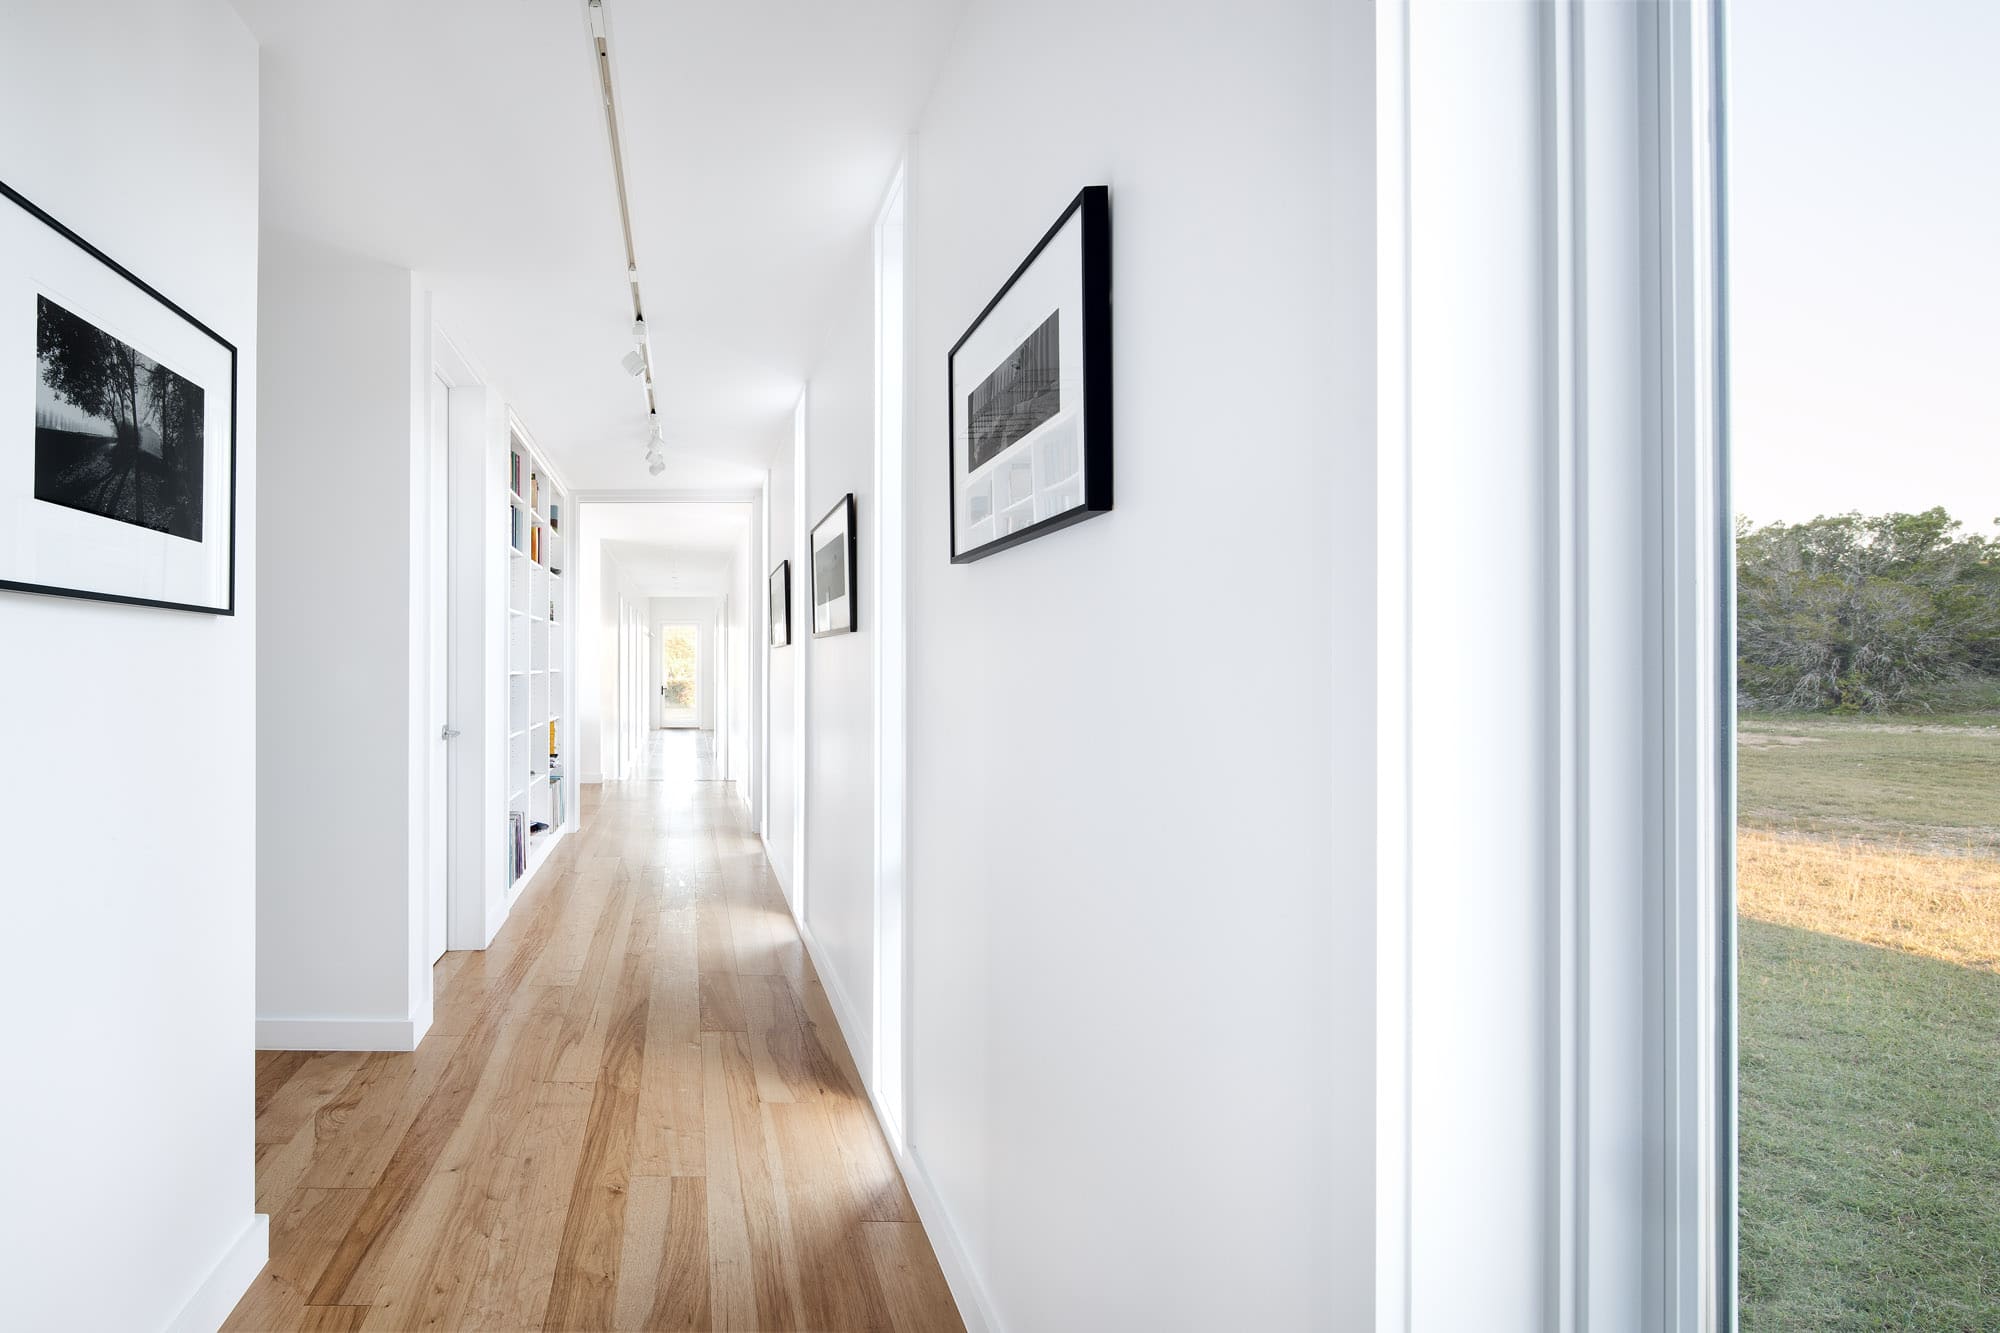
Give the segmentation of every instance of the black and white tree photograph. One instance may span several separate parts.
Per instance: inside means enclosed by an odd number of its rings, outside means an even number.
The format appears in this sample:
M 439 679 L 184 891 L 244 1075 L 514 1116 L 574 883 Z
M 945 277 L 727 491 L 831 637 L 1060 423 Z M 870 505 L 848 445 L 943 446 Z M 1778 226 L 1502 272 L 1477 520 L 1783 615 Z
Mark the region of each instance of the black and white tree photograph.
M 47 297 L 38 295 L 34 494 L 38 500 L 193 541 L 202 541 L 205 402 L 203 388 Z

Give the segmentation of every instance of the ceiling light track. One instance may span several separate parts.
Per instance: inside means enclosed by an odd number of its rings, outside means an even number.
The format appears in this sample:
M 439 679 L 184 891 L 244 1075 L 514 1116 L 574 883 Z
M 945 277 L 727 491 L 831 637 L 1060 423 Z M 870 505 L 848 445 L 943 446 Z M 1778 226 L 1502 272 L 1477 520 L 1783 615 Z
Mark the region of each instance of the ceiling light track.
M 600 87 L 617 196 L 632 307 L 634 347 L 622 361 L 628 372 L 642 380 L 649 417 L 654 422 L 648 455 L 661 441 L 655 372 L 645 318 L 625 167 L 603 0 L 586 0 L 586 11 Z

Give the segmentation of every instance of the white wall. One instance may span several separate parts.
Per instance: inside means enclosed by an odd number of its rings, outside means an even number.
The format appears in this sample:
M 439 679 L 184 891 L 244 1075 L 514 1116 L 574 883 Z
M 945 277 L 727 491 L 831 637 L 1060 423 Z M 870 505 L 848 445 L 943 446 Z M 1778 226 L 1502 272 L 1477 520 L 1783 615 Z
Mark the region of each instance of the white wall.
M 9 739 L 20 768 L 10 786 L 8 963 L 0 972 L 0 1011 L 8 1014 L 10 1081 L 0 1105 L 0 1272 L 10 1327 L 41 1329 L 161 1329 L 184 1313 L 190 1326 L 215 1326 L 264 1260 L 264 1229 L 252 1212 L 258 579 L 257 50 L 224 0 L 109 0 L 93 6 L 11 5 L 0 11 L 0 177 L 234 343 L 238 350 L 236 611 L 233 619 L 0 592 L 0 694 L 14 703 Z
M 767 479 L 768 555 L 764 577 L 768 589 L 769 577 L 780 561 L 790 560 L 791 645 L 783 648 L 766 648 L 769 797 L 765 841 L 772 868 L 789 901 L 795 892 L 794 821 L 798 783 L 794 752 L 797 734 L 796 673 L 804 639 L 810 635 L 805 576 L 795 548 L 794 531 L 796 522 L 793 448 L 788 429 L 781 444 L 774 450 Z M 768 610 L 759 641 L 768 645 Z
M 810 733 L 806 764 L 806 922 L 830 972 L 823 979 L 854 1021 L 850 1039 L 857 1065 L 869 1069 L 872 1060 L 874 948 L 874 736 L 876 709 L 872 644 L 875 609 L 869 601 L 877 555 L 866 535 L 874 523 L 874 326 L 872 241 L 865 235 L 856 238 L 839 270 L 831 319 L 823 329 L 807 402 L 806 439 L 809 460 L 802 512 L 809 543 L 794 567 L 800 618 L 794 639 L 810 657 L 806 702 Z M 857 632 L 816 638 L 811 625 L 809 530 L 848 492 L 854 493 L 858 574 L 855 589 Z
M 431 1020 L 431 985 L 414 870 L 420 833 L 413 770 L 412 741 L 422 723 L 412 667 L 422 655 L 411 629 L 413 405 L 428 388 L 429 335 L 412 316 L 420 300 L 410 271 L 266 228 L 259 302 L 265 337 L 260 384 L 260 434 L 272 441 L 258 507 L 268 539 L 257 557 L 263 582 L 286 591 L 267 608 L 258 635 L 259 706 L 258 1009 L 260 1043 L 275 1048 L 411 1049 Z
M 973 0 L 918 127 L 910 176 L 913 260 L 909 718 L 912 1155 L 946 1261 L 1007 1329 L 1365 1328 L 1371 1322 L 1373 1233 L 1374 50 L 1371 7 L 1295 0 L 1159 9 L 1118 0 Z M 947 563 L 944 369 L 947 350 L 1080 187 L 1109 185 L 1115 262 L 1116 511 L 969 566 Z M 1184 668 L 1213 643 L 1215 675 L 1198 686 Z M 1061 96 L 1020 98 L 1021 70 Z M 815 500 L 845 488 L 814 465 Z

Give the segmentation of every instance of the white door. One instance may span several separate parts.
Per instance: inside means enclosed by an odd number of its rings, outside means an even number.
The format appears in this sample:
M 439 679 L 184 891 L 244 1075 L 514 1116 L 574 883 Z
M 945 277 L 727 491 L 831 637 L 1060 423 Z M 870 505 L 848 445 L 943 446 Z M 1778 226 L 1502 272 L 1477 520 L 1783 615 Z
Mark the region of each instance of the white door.
M 433 962 L 445 952 L 447 935 L 450 735 L 448 684 L 450 665 L 448 623 L 450 575 L 447 556 L 449 523 L 448 446 L 449 385 L 434 374 L 431 384 L 426 496 L 427 584 L 427 681 L 428 701 L 426 790 L 424 802 L 425 889 L 428 954 Z

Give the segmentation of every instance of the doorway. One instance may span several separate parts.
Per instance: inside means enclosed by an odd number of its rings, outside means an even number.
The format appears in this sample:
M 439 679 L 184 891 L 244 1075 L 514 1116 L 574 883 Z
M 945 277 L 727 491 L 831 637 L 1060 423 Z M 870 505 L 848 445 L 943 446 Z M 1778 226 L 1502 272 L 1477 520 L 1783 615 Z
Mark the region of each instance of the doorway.
M 700 677 L 700 629 L 696 623 L 664 624 L 660 628 L 660 727 L 665 728 L 699 728 L 703 702 Z
M 424 475 L 424 533 L 427 567 L 425 606 L 425 678 L 426 716 L 422 735 L 425 757 L 423 897 L 425 916 L 425 959 L 434 964 L 447 949 L 451 820 L 451 761 L 450 686 L 452 654 L 450 620 L 452 571 L 450 553 L 452 490 L 450 486 L 450 384 L 435 371 L 430 381 L 428 433 Z

